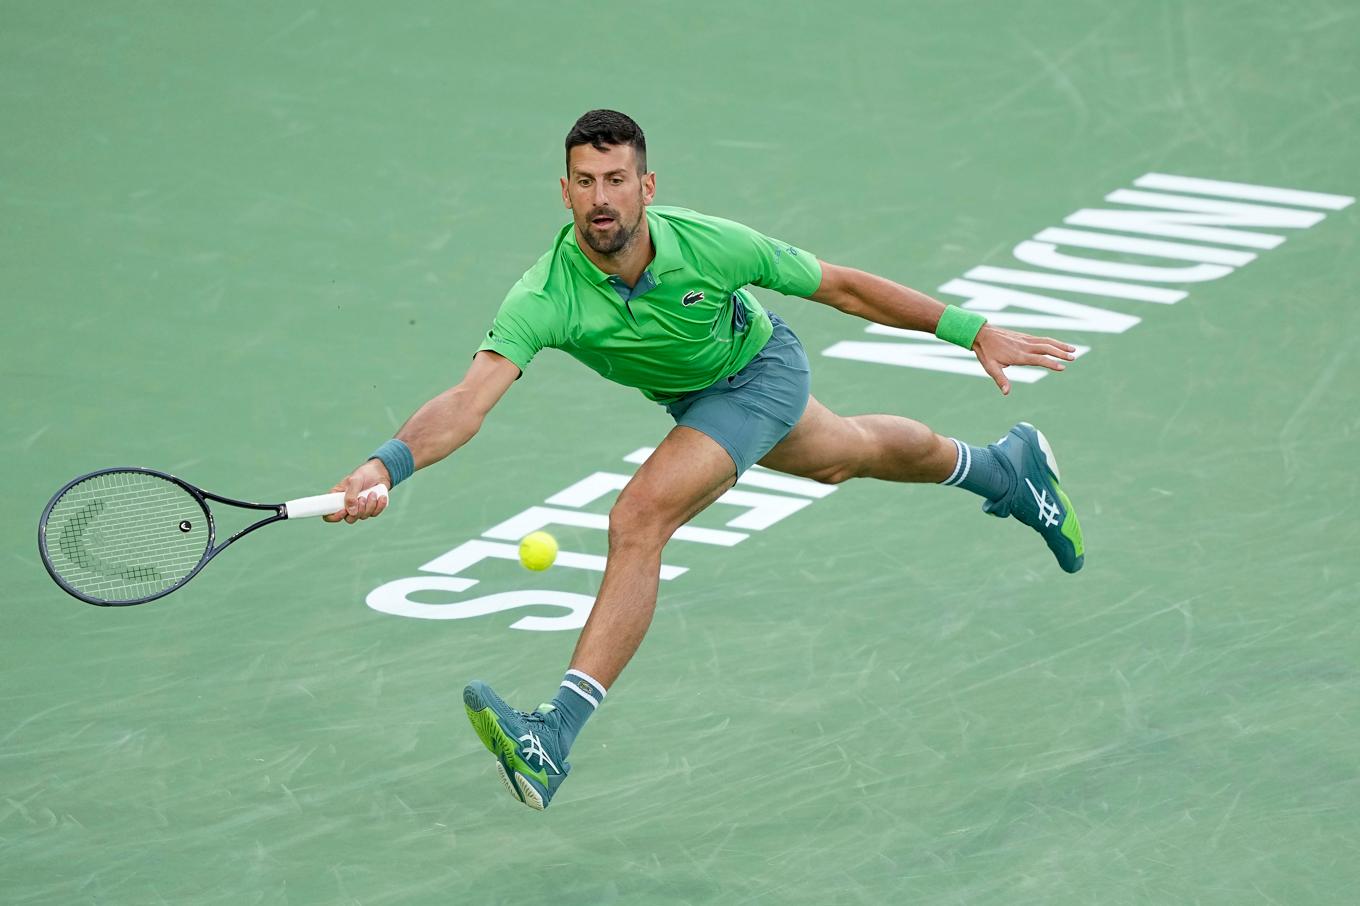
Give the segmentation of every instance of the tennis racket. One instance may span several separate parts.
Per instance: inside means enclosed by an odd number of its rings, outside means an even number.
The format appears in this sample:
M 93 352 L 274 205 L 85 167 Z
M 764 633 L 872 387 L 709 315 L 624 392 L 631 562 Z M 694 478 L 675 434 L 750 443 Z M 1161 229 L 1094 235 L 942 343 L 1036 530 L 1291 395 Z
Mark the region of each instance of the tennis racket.
M 344 507 L 344 493 L 336 492 L 272 504 L 246 502 L 204 491 L 175 476 L 151 469 L 124 467 L 99 470 L 73 479 L 57 492 L 42 512 L 39 527 L 39 549 L 46 570 L 63 590 L 87 603 L 103 606 L 137 605 L 161 598 L 183 586 L 220 552 L 249 533 L 277 521 L 333 514 Z M 214 517 L 208 501 L 248 510 L 265 511 L 271 514 L 217 543 Z M 387 496 L 386 486 L 376 485 L 361 493 Z

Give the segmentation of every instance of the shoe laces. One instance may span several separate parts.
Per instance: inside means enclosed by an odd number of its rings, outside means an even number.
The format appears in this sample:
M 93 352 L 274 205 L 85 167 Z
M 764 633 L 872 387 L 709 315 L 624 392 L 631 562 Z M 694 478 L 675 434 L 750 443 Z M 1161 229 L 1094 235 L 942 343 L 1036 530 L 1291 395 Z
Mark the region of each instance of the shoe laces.
M 536 710 L 532 712 L 517 711 L 517 715 L 526 722 L 537 724 L 547 725 L 547 713 Z

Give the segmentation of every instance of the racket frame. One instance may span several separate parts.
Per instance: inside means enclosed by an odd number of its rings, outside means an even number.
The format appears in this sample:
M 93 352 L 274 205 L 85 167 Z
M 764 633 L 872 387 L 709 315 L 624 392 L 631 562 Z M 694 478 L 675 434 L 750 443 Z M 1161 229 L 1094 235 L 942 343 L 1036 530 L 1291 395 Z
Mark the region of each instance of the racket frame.
M 66 483 L 49 501 L 40 517 L 38 537 L 39 552 L 45 569 L 61 589 L 83 602 L 98 606 L 132 606 L 156 600 L 177 590 L 197 575 L 210 560 L 237 540 L 261 527 L 288 518 L 286 503 L 264 504 L 239 500 L 203 490 L 167 472 L 141 467 L 126 466 L 105 468 L 79 476 Z M 79 483 L 110 473 L 142 473 L 170 481 L 189 493 L 202 509 L 208 524 L 208 544 L 202 557 L 193 569 L 176 583 L 152 595 L 130 600 L 109 601 L 91 597 L 75 589 L 62 578 L 50 562 L 47 551 L 46 532 L 50 512 L 66 492 Z M 216 529 L 214 516 L 208 504 L 209 500 L 248 510 L 272 511 L 272 515 L 245 527 L 233 534 L 220 544 L 216 544 Z

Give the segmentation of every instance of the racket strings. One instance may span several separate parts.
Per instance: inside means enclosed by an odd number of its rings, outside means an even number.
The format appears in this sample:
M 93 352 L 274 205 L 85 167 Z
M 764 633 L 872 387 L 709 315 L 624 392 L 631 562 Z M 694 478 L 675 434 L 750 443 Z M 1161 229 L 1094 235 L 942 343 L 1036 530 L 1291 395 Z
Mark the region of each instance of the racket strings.
M 208 516 L 195 497 L 175 483 L 155 475 L 133 472 L 117 472 L 98 475 L 72 486 L 53 506 L 48 519 L 47 546 L 50 563 L 65 582 L 83 594 L 109 601 L 127 601 L 152 595 L 176 585 L 194 570 L 207 551 L 211 536 Z
M 96 499 L 74 512 L 62 528 L 58 538 L 58 545 L 62 553 L 82 568 L 91 568 L 94 562 L 81 542 L 84 531 L 94 517 L 104 509 L 104 501 Z

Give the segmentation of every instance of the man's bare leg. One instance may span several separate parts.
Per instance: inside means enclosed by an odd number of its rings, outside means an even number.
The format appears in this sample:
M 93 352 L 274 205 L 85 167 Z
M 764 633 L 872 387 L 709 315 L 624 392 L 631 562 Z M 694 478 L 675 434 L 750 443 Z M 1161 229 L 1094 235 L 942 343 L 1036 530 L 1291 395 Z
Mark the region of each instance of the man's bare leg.
M 838 483 L 858 476 L 905 482 L 936 482 L 963 488 L 984 498 L 983 511 L 1002 518 L 1011 517 L 1041 534 L 1063 571 L 1075 573 L 1084 566 L 1084 543 L 1081 527 L 1067 495 L 1060 484 L 1056 460 L 1046 438 L 1033 426 L 1021 421 L 995 444 L 977 448 L 937 434 L 923 424 L 902 417 L 883 415 L 841 417 L 812 398 L 796 427 L 759 462 L 768 468 L 829 483 Z
M 839 416 L 812 397 L 795 428 L 761 460 L 760 464 L 772 469 L 829 483 L 839 483 L 854 477 L 869 477 L 902 482 L 941 482 L 946 480 L 954 469 L 957 457 L 956 447 L 953 441 L 934 432 L 924 424 L 900 416 L 884 415 Z
M 637 649 L 652 619 L 657 597 L 662 549 L 675 531 L 708 506 L 735 483 L 735 466 L 730 456 L 718 443 L 695 429 L 677 425 L 641 467 L 621 493 L 610 513 L 608 559 L 599 594 L 572 656 L 571 667 L 593 677 L 606 687 L 611 686 Z
M 650 625 L 656 604 L 662 549 L 676 530 L 732 486 L 736 478 L 734 461 L 719 443 L 693 428 L 676 426 L 623 489 L 610 514 L 608 558 L 600 592 L 573 654 L 571 666 L 553 701 L 528 714 L 509 707 L 485 682 L 472 681 L 463 692 L 469 718 L 484 744 L 496 756 L 499 775 L 510 793 L 530 807 L 544 809 L 570 769 L 565 759 L 578 732 L 633 655 Z

